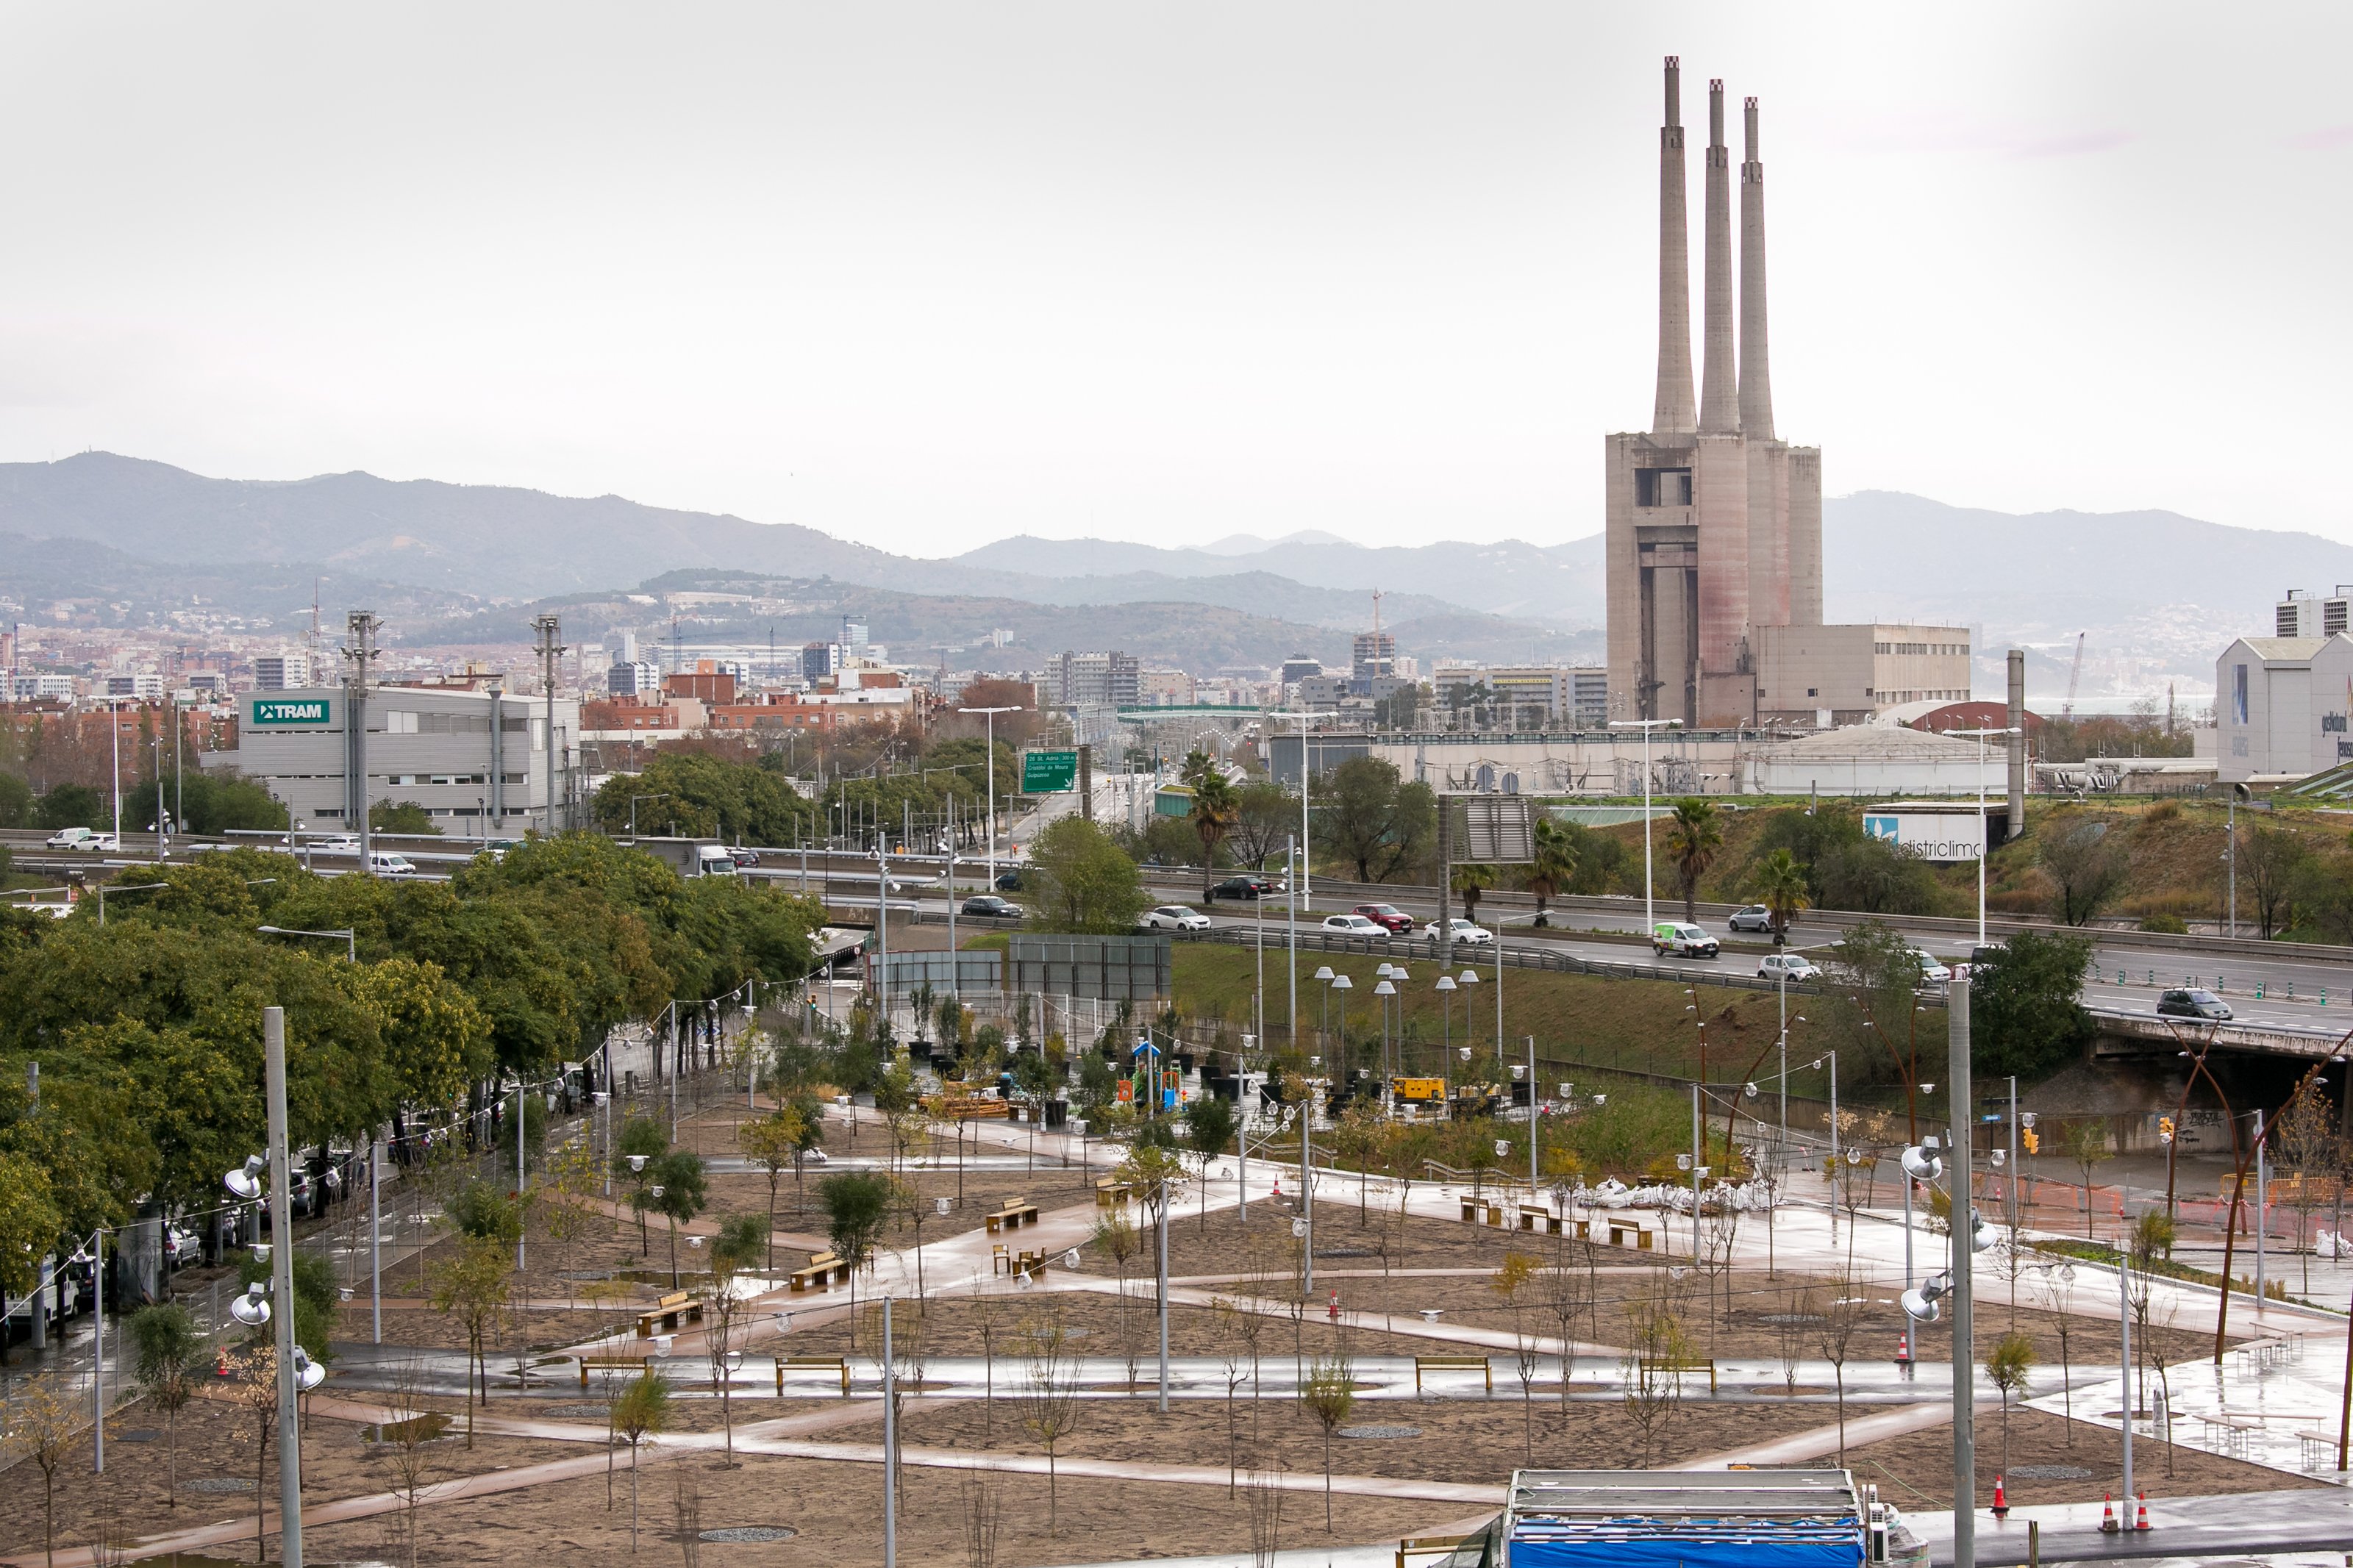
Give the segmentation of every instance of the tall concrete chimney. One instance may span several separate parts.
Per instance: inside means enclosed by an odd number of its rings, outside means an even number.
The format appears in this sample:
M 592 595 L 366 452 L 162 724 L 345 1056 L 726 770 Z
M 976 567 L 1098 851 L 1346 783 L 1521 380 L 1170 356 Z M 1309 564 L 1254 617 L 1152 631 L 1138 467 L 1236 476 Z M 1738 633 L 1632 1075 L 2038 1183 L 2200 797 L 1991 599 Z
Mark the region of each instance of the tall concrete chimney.
M 2007 657 L 2008 710 L 2006 725 L 2014 731 L 2008 739 L 2008 806 L 2007 838 L 2015 839 L 2024 831 L 2023 811 L 2026 771 L 2025 652 L 2021 649 L 2010 649 Z
M 1742 168 L 1740 269 L 1739 416 L 1743 434 L 1755 440 L 1770 440 L 1773 435 L 1767 332 L 1763 174 L 1759 153 L 1757 99 L 1750 97 L 1745 100 L 1745 159 Z
M 1660 328 L 1657 384 L 1651 429 L 1656 432 L 1690 432 L 1696 424 L 1691 351 L 1686 170 L 1683 129 L 1680 121 L 1679 57 L 1666 57 L 1664 73 L 1665 110 L 1662 136 L 1660 234 Z
M 1710 82 L 1710 143 L 1706 153 L 1704 301 L 1704 351 L 1699 428 L 1704 433 L 1735 433 L 1740 428 L 1735 342 L 1728 149 L 1725 142 L 1723 83 L 1715 79 Z

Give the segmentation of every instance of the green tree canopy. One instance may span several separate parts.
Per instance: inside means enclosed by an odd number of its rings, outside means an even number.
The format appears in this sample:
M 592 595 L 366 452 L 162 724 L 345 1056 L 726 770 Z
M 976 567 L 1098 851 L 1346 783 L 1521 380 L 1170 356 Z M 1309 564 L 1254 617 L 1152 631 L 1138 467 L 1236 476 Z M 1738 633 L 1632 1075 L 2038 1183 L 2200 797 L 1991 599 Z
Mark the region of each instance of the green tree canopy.
M 1039 930 L 1067 932 L 1130 933 L 1149 901 L 1134 863 L 1104 830 L 1078 816 L 1066 816 L 1050 824 L 1031 843 L 1029 875 L 1037 884 L 1030 895 L 1030 924 Z
M 1381 882 L 1419 868 L 1431 855 L 1436 835 L 1436 798 L 1426 784 L 1404 782 L 1394 763 L 1367 755 L 1352 757 L 1315 777 L 1311 793 L 1314 837 L 1321 850 L 1354 865 L 1358 881 Z
M 2022 1079 L 2040 1079 L 2084 1058 L 2094 1027 L 2077 998 L 2094 953 L 2092 939 L 2072 933 L 2019 931 L 1971 969 L 1971 1058 L 1977 1070 L 1989 1077 L 2015 1075 Z

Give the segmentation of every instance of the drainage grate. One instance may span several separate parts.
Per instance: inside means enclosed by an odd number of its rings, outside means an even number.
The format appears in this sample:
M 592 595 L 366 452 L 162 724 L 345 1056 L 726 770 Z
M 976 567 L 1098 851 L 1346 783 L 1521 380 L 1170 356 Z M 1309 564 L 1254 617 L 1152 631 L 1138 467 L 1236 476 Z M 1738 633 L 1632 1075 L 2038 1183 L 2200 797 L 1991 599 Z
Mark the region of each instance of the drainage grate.
M 700 1532 L 698 1539 L 702 1542 L 723 1543 L 741 1543 L 782 1542 L 796 1538 L 797 1531 L 792 1528 L 778 1526 L 744 1526 L 716 1529 Z
M 184 1484 L 190 1490 L 201 1493 L 225 1494 L 253 1491 L 257 1483 L 250 1478 L 230 1477 L 206 1477 L 195 1479 Z
M 2079 1467 L 2063 1465 L 2028 1465 L 2015 1468 L 2007 1472 L 2008 1479 L 2042 1481 L 2071 1480 L 2089 1479 L 2095 1473 L 2091 1469 Z
M 1409 1426 L 1359 1426 L 1337 1428 L 1337 1435 L 1343 1438 L 1358 1439 L 1403 1439 L 1419 1437 L 1421 1434 L 1421 1428 Z

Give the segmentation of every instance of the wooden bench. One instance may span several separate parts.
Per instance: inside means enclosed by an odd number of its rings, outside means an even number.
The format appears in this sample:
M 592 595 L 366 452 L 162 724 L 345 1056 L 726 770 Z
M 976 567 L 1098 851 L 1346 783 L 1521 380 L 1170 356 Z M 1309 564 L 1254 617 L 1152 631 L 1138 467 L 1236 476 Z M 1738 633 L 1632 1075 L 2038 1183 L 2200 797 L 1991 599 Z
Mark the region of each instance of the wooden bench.
M 646 1356 L 607 1355 L 604 1356 L 584 1356 L 579 1359 L 579 1373 L 582 1392 L 588 1391 L 590 1373 L 624 1371 L 641 1375 L 646 1369 L 649 1358 Z
M 1111 1207 L 1127 1203 L 1132 1199 L 1132 1184 L 1108 1176 L 1096 1182 L 1096 1202 L 1099 1207 Z
M 1715 1363 L 1711 1358 L 1638 1358 L 1638 1370 L 1643 1373 L 1662 1372 L 1673 1374 L 1705 1372 L 1709 1380 L 1711 1395 L 1717 1392 L 1717 1373 Z
M 1487 1357 L 1456 1356 L 1415 1356 L 1414 1361 L 1417 1395 L 1420 1394 L 1425 1372 L 1477 1371 L 1482 1377 L 1487 1394 L 1492 1396 L 1493 1384 L 1491 1361 Z
M 653 1337 L 656 1331 L 675 1332 L 682 1321 L 696 1322 L 702 1321 L 704 1304 L 688 1292 L 681 1291 L 663 1295 L 655 1307 L 638 1313 L 636 1335 L 641 1339 Z
M 1503 1209 L 1498 1204 L 1468 1198 L 1461 1199 L 1461 1217 L 1464 1222 L 1478 1223 L 1483 1218 L 1485 1224 L 1499 1227 L 1503 1225 Z
M 1590 1240 L 1592 1220 L 1588 1217 L 1582 1217 L 1575 1221 L 1575 1236 L 1581 1240 Z
M 837 1373 L 841 1395 L 847 1398 L 850 1392 L 850 1369 L 846 1358 L 836 1356 L 806 1355 L 774 1356 L 776 1386 L 778 1397 L 782 1397 L 785 1392 L 785 1377 L 787 1370 L 819 1369 Z
M 990 1234 L 997 1234 L 1004 1230 L 1016 1229 L 1024 1224 L 1035 1224 L 1039 1217 L 1039 1209 L 1032 1204 L 1009 1203 L 1004 1209 L 987 1214 L 986 1220 L 987 1231 Z
M 1563 1234 L 1563 1222 L 1561 1217 L 1543 1208 L 1522 1205 L 1519 1210 L 1520 1228 L 1525 1231 L 1540 1232 L 1555 1235 Z
M 1636 1221 L 1612 1218 L 1608 1225 L 1609 1244 L 1614 1247 L 1625 1246 L 1624 1237 L 1630 1233 L 1636 1237 L 1634 1244 L 1637 1250 L 1652 1250 L 1654 1233 Z
M 789 1288 L 792 1292 L 801 1292 L 810 1289 L 826 1289 L 832 1283 L 847 1283 L 850 1276 L 850 1267 L 833 1251 L 812 1254 L 808 1266 L 791 1272 Z

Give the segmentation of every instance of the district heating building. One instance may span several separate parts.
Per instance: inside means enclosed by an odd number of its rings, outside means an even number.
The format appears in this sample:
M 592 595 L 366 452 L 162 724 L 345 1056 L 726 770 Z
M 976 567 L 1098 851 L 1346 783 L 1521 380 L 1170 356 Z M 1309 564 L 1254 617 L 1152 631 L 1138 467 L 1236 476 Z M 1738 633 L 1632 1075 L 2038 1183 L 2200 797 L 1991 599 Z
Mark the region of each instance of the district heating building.
M 1746 99 L 1740 182 L 1739 284 L 1736 331 L 1730 162 L 1722 81 L 1711 81 L 1704 185 L 1704 358 L 1696 402 L 1692 363 L 1684 135 L 1680 111 L 1679 59 L 1665 61 L 1665 121 L 1661 132 L 1659 343 L 1652 428 L 1606 437 L 1605 563 L 1609 718 L 1669 719 L 1694 729 L 1732 728 L 1770 719 L 1797 723 L 1849 723 L 1892 704 L 1888 691 L 1968 691 L 1968 631 L 1957 627 L 1853 628 L 1855 637 L 1820 637 L 1823 595 L 1820 450 L 1779 440 L 1774 427 L 1767 344 L 1764 192 L 1757 99 Z M 1940 649 L 1940 661 L 1889 681 L 1877 671 L 1839 669 L 1859 647 L 1897 644 Z

